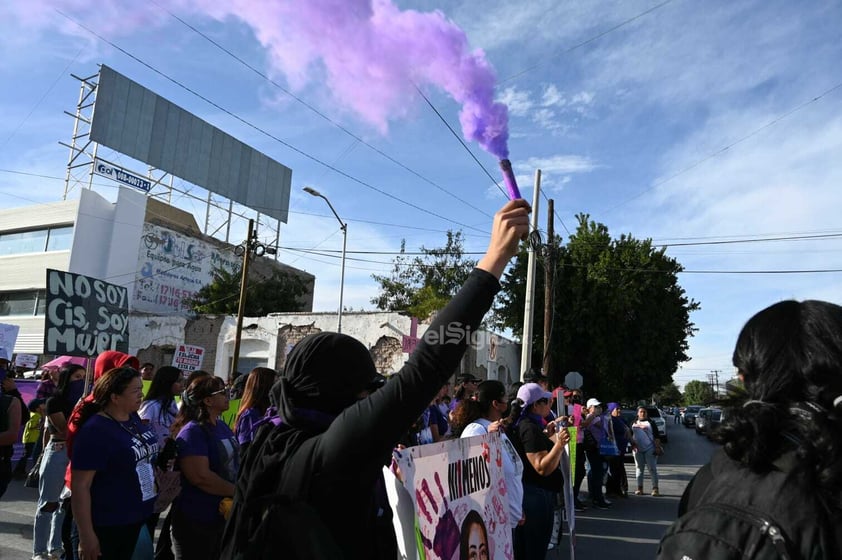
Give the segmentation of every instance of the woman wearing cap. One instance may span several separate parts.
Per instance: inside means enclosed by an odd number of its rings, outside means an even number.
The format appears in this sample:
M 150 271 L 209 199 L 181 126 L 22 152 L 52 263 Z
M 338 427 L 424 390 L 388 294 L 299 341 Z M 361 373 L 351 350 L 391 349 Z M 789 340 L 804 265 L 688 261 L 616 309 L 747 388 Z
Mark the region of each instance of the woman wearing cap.
M 306 337 L 289 352 L 282 377 L 273 389 L 272 398 L 278 406 L 281 424 L 270 431 L 261 431 L 246 456 L 238 480 L 233 510 L 225 531 L 225 559 L 261 550 L 253 536 L 262 530 L 271 531 L 274 544 L 283 547 L 289 558 L 376 558 L 377 508 L 372 496 L 395 444 L 424 410 L 459 365 L 471 333 L 475 332 L 500 288 L 499 279 L 529 228 L 529 205 L 521 199 L 508 202 L 495 216 L 489 248 L 451 302 L 436 314 L 435 319 L 402 369 L 374 394 L 367 389 L 377 372 L 368 347 L 349 336 L 335 333 L 320 333 Z M 301 523 L 302 516 L 289 517 L 291 507 L 310 514 L 318 523 Z M 318 539 L 309 538 L 321 527 Z M 266 502 L 266 496 L 275 496 L 275 502 Z
M 510 431 L 524 467 L 523 476 L 523 513 L 526 521 L 515 529 L 514 538 L 515 557 L 521 560 L 541 560 L 545 558 L 553 529 L 554 509 L 558 495 L 563 485 L 563 477 L 559 467 L 563 451 L 570 438 L 566 428 L 557 431 L 555 422 L 547 423 L 545 419 L 550 413 L 552 394 L 535 383 L 527 383 L 520 387 L 510 415 L 513 425 Z
M 587 401 L 586 406 L 588 413 L 582 422 L 582 426 L 587 432 L 585 436 L 585 451 L 590 468 L 587 475 L 588 481 L 588 492 L 594 506 L 600 509 L 606 509 L 612 505 L 605 499 L 602 488 L 605 464 L 599 448 L 599 443 L 608 436 L 613 440 L 609 417 L 603 413 L 602 404 L 598 399 L 592 398 Z
M 524 521 L 523 510 L 523 464 L 516 450 L 507 436 L 502 420 L 509 407 L 504 384 L 495 380 L 487 380 L 479 384 L 475 399 L 469 399 L 462 402 L 454 412 L 454 433 L 463 438 L 497 432 L 501 437 L 503 449 L 503 466 L 509 509 L 509 525 L 513 530 Z
M 629 427 L 623 419 L 621 415 L 621 410 L 619 404 L 615 402 L 610 402 L 607 406 L 608 411 L 612 425 L 612 429 L 619 454 L 619 455 L 607 458 L 609 476 L 605 486 L 606 490 L 606 495 L 624 498 L 628 496 L 628 483 L 624 465 L 624 456 L 626 452 L 626 448 L 631 439 L 631 432 Z

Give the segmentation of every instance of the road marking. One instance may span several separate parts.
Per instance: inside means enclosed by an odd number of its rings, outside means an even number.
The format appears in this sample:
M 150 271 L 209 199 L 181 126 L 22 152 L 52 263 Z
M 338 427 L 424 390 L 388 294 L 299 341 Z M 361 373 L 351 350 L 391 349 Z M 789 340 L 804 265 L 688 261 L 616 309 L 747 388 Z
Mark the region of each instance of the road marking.
M 660 543 L 660 539 L 651 539 L 632 537 L 626 537 L 606 535 L 600 535 L 584 534 L 577 532 L 576 535 L 576 539 L 585 538 L 597 539 L 601 540 L 605 539 L 640 544 L 647 544 L 656 545 Z

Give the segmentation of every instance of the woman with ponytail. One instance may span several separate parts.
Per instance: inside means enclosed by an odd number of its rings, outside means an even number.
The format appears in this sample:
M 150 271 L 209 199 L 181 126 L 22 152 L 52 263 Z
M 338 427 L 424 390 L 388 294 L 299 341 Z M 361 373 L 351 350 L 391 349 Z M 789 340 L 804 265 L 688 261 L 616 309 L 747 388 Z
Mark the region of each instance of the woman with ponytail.
M 182 406 L 171 428 L 178 446 L 178 464 L 182 473 L 182 492 L 172 505 L 171 534 L 175 560 L 213 560 L 219 557 L 224 519 L 221 507 L 224 498 L 233 497 L 238 464 L 238 447 L 236 438 L 228 426 L 219 417 L 229 406 L 228 392 L 222 379 L 214 376 L 203 376 L 193 380 L 182 395 Z
M 79 556 L 81 560 L 130 560 L 136 552 L 139 557 L 152 558 L 151 540 L 146 524 L 152 514 L 156 493 L 154 481 L 154 464 L 158 449 L 156 436 L 149 427 L 142 423 L 137 413 L 142 400 L 142 385 L 140 373 L 134 368 L 121 367 L 108 371 L 95 382 L 92 398 L 85 400 L 74 419 L 76 429 L 72 454 L 72 471 L 71 486 L 73 511 L 79 534 Z
M 504 479 L 509 507 L 509 526 L 513 530 L 524 521 L 523 508 L 523 484 L 522 479 L 524 468 L 520 457 L 506 434 L 504 417 L 509 408 L 504 384 L 495 380 L 488 380 L 480 383 L 474 398 L 461 401 L 453 412 L 454 432 L 463 438 L 492 433 L 500 433 L 503 453 L 503 461 Z
M 732 361 L 745 390 L 730 398 L 720 427 L 715 436 L 723 445 L 714 455 L 710 463 L 701 468 L 687 487 L 679 505 L 680 520 L 667 532 L 671 541 L 663 540 L 658 558 L 701 557 L 697 543 L 677 545 L 681 526 L 698 515 L 717 507 L 730 507 L 752 512 L 765 520 L 777 551 L 786 548 L 790 558 L 838 558 L 842 545 L 842 352 L 842 307 L 823 301 L 789 301 L 776 303 L 753 316 L 739 333 Z
M 523 478 L 523 513 L 526 521 L 515 529 L 514 538 L 515 559 L 524 560 L 541 560 L 545 558 L 552 533 L 555 505 L 563 485 L 563 477 L 559 467 L 564 447 L 571 437 L 565 428 L 558 429 L 555 422 L 546 423 L 545 418 L 550 415 L 552 394 L 535 383 L 526 383 L 520 387 L 510 415 L 513 419 L 511 434 L 524 467 Z
M 38 500 L 33 532 L 33 558 L 40 559 L 60 555 L 63 548 L 62 530 L 66 512 L 59 499 L 64 487 L 65 472 L 69 461 L 66 445 L 67 431 L 67 422 L 75 405 L 83 397 L 85 381 L 85 368 L 75 364 L 69 364 L 61 368 L 55 393 L 46 401 L 45 410 L 46 420 L 44 425 L 46 444 L 42 453 L 39 472 Z

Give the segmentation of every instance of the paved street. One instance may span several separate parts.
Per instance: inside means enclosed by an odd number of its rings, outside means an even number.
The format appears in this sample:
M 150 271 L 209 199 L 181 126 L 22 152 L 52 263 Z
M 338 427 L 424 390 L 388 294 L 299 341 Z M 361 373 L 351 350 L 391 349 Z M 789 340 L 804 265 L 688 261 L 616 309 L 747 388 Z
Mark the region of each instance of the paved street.
M 695 431 L 672 423 L 672 417 L 666 417 L 669 440 L 659 466 L 661 497 L 655 498 L 648 495 L 614 500 L 614 506 L 605 512 L 591 508 L 577 517 L 577 558 L 587 559 L 611 557 L 633 560 L 653 558 L 660 538 L 665 529 L 675 518 L 679 499 L 687 483 L 700 466 L 707 462 L 716 446 L 702 436 L 696 436 Z M 0 502 L 0 558 L 12 560 L 27 559 L 31 554 L 32 523 L 35 506 L 36 491 L 24 488 L 21 481 L 13 481 L 7 493 Z M 569 560 L 569 537 L 565 535 L 561 548 L 548 553 L 547 560 Z M 634 465 L 626 464 L 630 488 L 634 489 Z M 651 484 L 647 478 L 644 489 L 651 492 Z M 586 480 L 581 490 L 588 489 Z
M 673 416 L 666 416 L 669 442 L 658 464 L 660 497 L 650 497 L 651 483 L 647 473 L 644 484 L 645 495 L 613 500 L 613 507 L 606 511 L 590 508 L 586 512 L 578 514 L 577 523 L 576 558 L 584 559 L 605 558 L 620 558 L 624 560 L 641 560 L 654 558 L 661 535 L 676 517 L 679 500 L 688 482 L 699 468 L 708 461 L 717 446 L 702 436 L 696 435 L 695 430 L 673 423 Z M 547 560 L 567 560 L 571 558 L 569 549 L 570 541 L 566 534 L 561 547 L 548 553 Z M 634 465 L 626 463 L 626 469 L 631 492 L 636 488 Z M 582 486 L 583 492 L 587 487 L 586 480 Z

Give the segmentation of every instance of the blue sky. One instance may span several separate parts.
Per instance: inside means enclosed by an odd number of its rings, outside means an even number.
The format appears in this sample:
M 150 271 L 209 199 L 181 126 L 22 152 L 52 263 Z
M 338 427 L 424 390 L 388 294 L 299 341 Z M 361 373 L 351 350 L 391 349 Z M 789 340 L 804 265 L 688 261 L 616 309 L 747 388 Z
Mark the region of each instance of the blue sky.
M 497 75 L 496 97 L 509 106 L 510 153 L 524 193 L 530 195 L 533 170 L 543 169 L 545 193 L 556 201 L 556 231 L 566 236 L 580 211 L 607 225 L 614 236 L 624 233 L 672 245 L 667 251 L 687 268 L 679 282 L 703 308 L 691 316 L 699 331 L 690 343 L 692 360 L 675 374 L 680 385 L 716 370 L 731 374 L 730 356 L 739 328 L 754 312 L 782 298 L 842 300 L 840 272 L 772 274 L 748 272 L 842 269 L 839 212 L 842 200 L 842 7 L 838 2 L 740 1 L 592 1 L 397 1 L 398 9 L 437 10 L 465 31 L 471 47 L 482 49 Z M 151 3 L 62 1 L 60 10 L 139 59 L 293 147 L 409 204 L 404 204 L 338 174 L 218 110 L 60 15 L 50 2 L 9 1 L 0 5 L 0 74 L 5 85 L 0 97 L 0 201 L 10 209 L 62 198 L 63 181 L 34 176 L 63 177 L 68 153 L 58 142 L 70 138 L 72 122 L 62 111 L 74 109 L 79 85 L 70 75 L 91 76 L 103 62 L 294 169 L 289 222 L 281 227 L 281 247 L 334 251 L 341 249 L 341 232 L 324 202 L 300 191 L 310 185 L 325 194 L 349 225 L 348 251 L 396 252 L 405 238 L 407 250 L 443 245 L 447 229 L 464 229 L 469 251 L 483 251 L 491 216 L 505 198 L 419 95 L 408 94 L 384 127 L 366 120 L 331 92 L 317 58 L 289 77 L 279 59 L 291 49 L 283 21 L 256 24 L 263 2 L 232 2 L 227 10 L 199 0 Z M 317 275 L 315 310 L 330 311 L 338 306 L 339 258 L 283 250 L 281 260 Z M 377 287 L 370 275 L 389 270 L 390 254 L 350 255 L 345 282 L 345 305 L 367 310 Z M 422 88 L 450 125 L 459 130 L 459 104 L 430 84 Z M 171 12 L 330 118 L 323 118 L 171 16 Z M 496 179 L 496 160 L 472 142 L 470 150 Z M 712 244 L 716 242 L 818 235 L 829 238 Z M 419 174 L 412 174 L 364 144 L 372 146 Z M 103 184 L 97 191 L 113 199 L 114 189 Z M 364 140 L 363 144 L 336 127 L 336 123 Z M 358 88 L 372 91 L 378 85 L 361 81 Z M 199 212 L 199 207 L 181 199 L 182 207 Z M 258 16 L 240 17 L 242 10 L 255 10 Z M 544 200 L 539 223 L 546 228 Z

